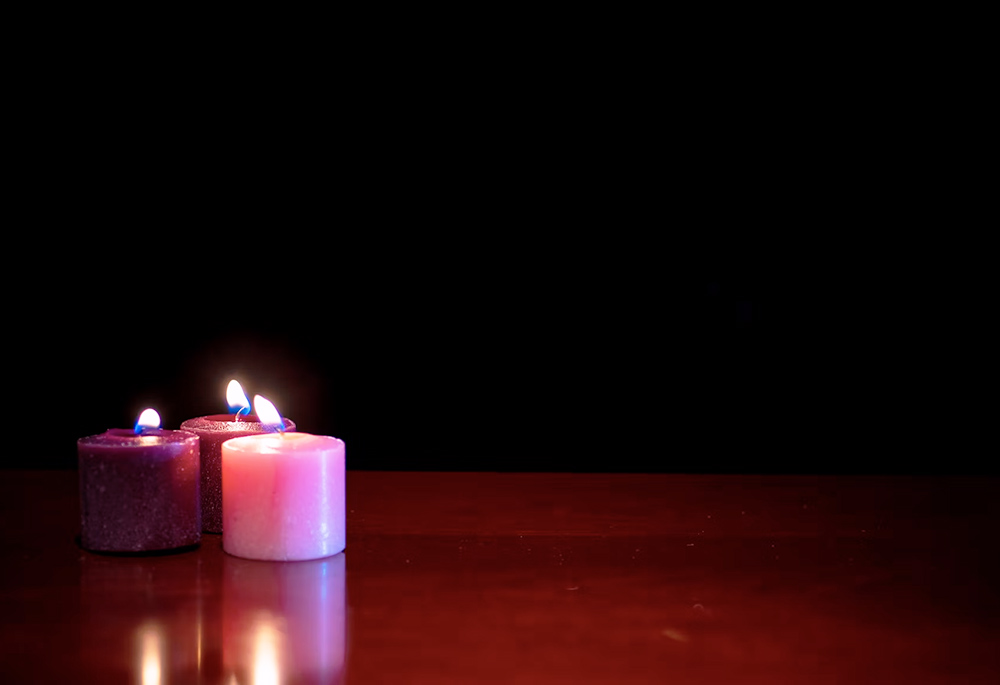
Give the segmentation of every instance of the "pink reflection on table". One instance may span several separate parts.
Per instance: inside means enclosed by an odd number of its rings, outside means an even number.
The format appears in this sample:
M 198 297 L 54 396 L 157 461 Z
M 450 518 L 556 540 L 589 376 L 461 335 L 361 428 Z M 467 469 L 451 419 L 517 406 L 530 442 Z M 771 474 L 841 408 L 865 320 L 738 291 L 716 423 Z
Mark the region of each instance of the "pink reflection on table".
M 166 658 L 165 634 L 163 628 L 155 622 L 151 621 L 138 626 L 135 637 L 136 643 L 135 649 L 136 661 L 136 681 L 144 685 L 160 685 L 164 680 L 164 662 Z
M 130 682 L 152 685 L 179 682 L 195 684 L 205 682 L 202 676 L 206 618 L 200 589 L 205 580 L 201 560 L 197 554 L 181 554 L 167 557 L 117 557 L 86 555 L 80 559 L 80 658 L 84 671 L 104 673 L 102 682 Z M 217 661 L 213 672 L 218 673 L 219 667 Z
M 279 682 L 314 683 L 338 683 L 342 681 L 345 656 L 345 555 L 341 553 L 332 557 L 310 561 L 290 562 L 255 561 L 228 556 L 224 559 L 223 586 L 223 668 L 228 682 L 241 684 Z

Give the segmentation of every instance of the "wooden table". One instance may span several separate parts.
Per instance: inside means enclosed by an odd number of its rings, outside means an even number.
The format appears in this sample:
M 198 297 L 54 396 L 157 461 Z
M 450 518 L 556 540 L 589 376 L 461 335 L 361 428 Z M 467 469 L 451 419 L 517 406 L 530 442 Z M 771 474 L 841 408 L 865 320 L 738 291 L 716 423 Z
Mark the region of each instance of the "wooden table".
M 994 544 L 1000 516 L 1000 480 L 943 478 L 348 472 L 348 551 L 326 560 L 285 564 L 239 560 L 223 553 L 218 535 L 206 535 L 199 549 L 180 554 L 138 557 L 96 555 L 79 549 L 76 472 L 0 472 L 0 683 L 258 683 L 283 682 L 412 683 L 1000 683 L 1000 557 Z

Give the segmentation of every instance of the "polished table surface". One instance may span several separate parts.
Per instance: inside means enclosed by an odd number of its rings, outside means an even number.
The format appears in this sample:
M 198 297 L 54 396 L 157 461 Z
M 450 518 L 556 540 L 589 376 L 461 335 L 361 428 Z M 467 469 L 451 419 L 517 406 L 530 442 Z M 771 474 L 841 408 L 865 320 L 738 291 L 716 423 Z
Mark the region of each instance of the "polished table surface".
M 99 555 L 80 550 L 76 472 L 0 471 L 0 682 L 7 683 L 784 683 L 1000 683 L 1000 558 L 995 545 L 1000 517 L 1000 479 L 969 478 L 348 472 L 348 544 L 345 554 L 314 562 L 250 562 L 224 554 L 219 535 L 205 535 L 199 548 L 177 554 L 135 557 Z

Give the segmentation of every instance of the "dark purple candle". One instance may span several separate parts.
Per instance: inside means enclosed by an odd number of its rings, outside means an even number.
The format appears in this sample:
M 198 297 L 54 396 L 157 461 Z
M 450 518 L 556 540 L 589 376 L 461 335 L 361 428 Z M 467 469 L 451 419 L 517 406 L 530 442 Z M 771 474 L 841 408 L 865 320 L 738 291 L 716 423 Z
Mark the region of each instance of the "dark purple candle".
M 132 552 L 167 550 L 199 543 L 201 535 L 199 484 L 199 437 L 191 432 L 143 428 L 139 434 L 132 430 L 112 429 L 102 434 L 81 438 L 78 443 L 82 547 L 93 551 Z
M 186 420 L 181 425 L 181 429 L 197 434 L 201 440 L 201 496 L 202 524 L 204 532 L 222 533 L 222 478 L 221 451 L 222 443 L 229 439 L 274 431 L 260 423 L 255 415 L 240 416 L 232 414 L 218 414 Z M 296 428 L 294 422 L 284 417 L 285 432 L 294 432 Z

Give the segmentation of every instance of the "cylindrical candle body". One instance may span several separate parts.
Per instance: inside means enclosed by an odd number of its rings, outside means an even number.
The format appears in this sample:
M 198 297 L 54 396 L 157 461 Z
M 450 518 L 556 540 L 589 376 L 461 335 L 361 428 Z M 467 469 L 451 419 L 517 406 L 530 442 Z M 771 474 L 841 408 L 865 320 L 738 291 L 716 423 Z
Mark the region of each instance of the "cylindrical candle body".
M 346 561 L 344 553 L 327 558 L 293 563 L 278 563 L 241 559 L 226 555 L 223 562 L 222 607 L 222 657 L 225 677 L 239 682 L 342 683 L 346 646 L 345 593 Z
M 181 429 L 196 433 L 200 437 L 201 481 L 201 503 L 203 532 L 222 533 L 222 495 L 221 450 L 222 443 L 229 439 L 268 432 L 255 415 L 243 416 L 237 421 L 234 414 L 219 414 L 190 419 L 181 423 Z M 295 430 L 295 423 L 288 418 L 284 419 L 287 433 Z
M 236 556 L 252 559 L 289 561 L 315 559 L 338 553 L 345 549 L 345 447 L 343 442 L 335 438 L 304 433 L 284 433 L 255 435 L 227 440 L 222 446 L 223 522 L 223 549 Z
M 148 429 L 138 436 L 132 430 L 112 429 L 103 434 L 81 438 L 78 442 L 78 453 L 82 547 L 93 551 L 132 552 L 167 550 L 200 543 L 201 532 L 199 482 L 199 437 L 191 432 Z

